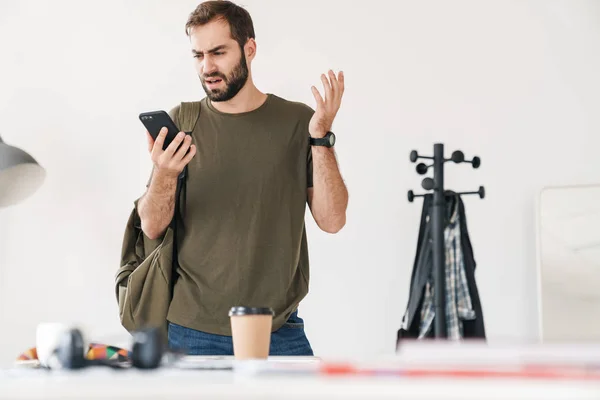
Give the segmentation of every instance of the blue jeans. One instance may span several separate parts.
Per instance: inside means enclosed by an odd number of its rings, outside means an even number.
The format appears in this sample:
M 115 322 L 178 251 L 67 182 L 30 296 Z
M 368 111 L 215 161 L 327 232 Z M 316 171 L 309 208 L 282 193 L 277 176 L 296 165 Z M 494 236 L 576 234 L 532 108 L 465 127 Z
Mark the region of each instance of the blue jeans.
M 169 322 L 168 331 L 168 343 L 170 348 L 183 350 L 189 355 L 224 356 L 229 356 L 233 355 L 233 345 L 231 336 L 218 335 L 204 332 L 185 327 Z M 270 350 L 270 356 L 314 356 L 313 351 L 304 331 L 304 322 L 295 311 L 284 325 L 276 331 L 271 333 Z

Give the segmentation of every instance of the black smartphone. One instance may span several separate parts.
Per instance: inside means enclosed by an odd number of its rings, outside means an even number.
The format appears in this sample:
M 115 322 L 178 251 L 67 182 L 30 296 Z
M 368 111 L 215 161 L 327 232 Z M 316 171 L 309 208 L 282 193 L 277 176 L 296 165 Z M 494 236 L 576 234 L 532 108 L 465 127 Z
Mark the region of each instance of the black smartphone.
M 179 130 L 167 112 L 161 110 L 156 111 L 144 112 L 139 115 L 139 119 L 146 128 L 154 140 L 156 140 L 160 131 L 163 127 L 167 127 L 168 131 L 164 141 L 163 150 L 165 150 L 175 138 L 179 131 Z

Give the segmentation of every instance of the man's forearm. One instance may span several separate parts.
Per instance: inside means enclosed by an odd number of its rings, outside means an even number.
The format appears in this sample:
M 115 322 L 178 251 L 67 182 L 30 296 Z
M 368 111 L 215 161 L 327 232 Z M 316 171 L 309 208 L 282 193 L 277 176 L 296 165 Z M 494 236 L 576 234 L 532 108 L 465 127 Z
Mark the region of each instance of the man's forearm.
M 312 147 L 313 171 L 313 194 L 311 204 L 311 209 L 315 220 L 322 230 L 332 233 L 338 232 L 345 224 L 346 220 L 346 212 L 348 201 L 348 194 L 346 186 L 341 176 L 333 148 L 329 148 L 318 146 Z
M 166 177 L 155 173 L 147 190 L 138 203 L 138 211 L 141 221 L 141 226 L 142 230 L 147 237 L 154 240 L 163 234 L 173 218 L 174 212 L 177 177 Z

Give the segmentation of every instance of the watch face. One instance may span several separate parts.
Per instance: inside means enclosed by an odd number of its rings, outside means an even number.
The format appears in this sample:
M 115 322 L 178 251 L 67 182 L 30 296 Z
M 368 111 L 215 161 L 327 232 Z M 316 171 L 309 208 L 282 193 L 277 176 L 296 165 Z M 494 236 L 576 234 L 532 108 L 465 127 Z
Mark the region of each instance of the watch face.
M 335 140 L 335 136 L 332 132 L 331 135 L 329 137 L 329 142 L 330 146 L 334 146 L 335 142 L 336 138 Z

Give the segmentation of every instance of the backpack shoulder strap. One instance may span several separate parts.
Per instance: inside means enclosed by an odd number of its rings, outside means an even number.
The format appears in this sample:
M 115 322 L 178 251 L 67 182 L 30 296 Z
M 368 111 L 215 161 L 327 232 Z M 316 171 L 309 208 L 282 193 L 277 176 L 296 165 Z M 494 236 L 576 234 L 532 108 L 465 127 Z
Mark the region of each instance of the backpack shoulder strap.
M 179 110 L 178 118 L 180 125 L 179 129 L 187 133 L 191 133 L 194 129 L 199 118 L 200 114 L 201 105 L 201 101 L 196 101 L 194 102 L 181 102 Z
M 173 292 L 176 279 L 177 279 L 178 257 L 178 231 L 184 229 L 183 219 L 181 210 L 185 207 L 187 170 L 187 165 L 179 176 L 177 180 L 174 215 L 170 224 L 173 230 L 172 278 L 171 281 L 171 293 Z M 201 105 L 201 100 L 194 102 L 181 102 L 178 114 L 179 130 L 191 134 L 196 125 L 200 115 Z
M 181 102 L 178 112 L 177 119 L 179 124 L 178 129 L 188 134 L 192 133 L 196 125 L 200 115 L 201 107 L 201 101 L 196 101 L 192 102 Z M 178 181 L 183 181 L 184 184 L 187 173 L 187 165 L 179 176 Z M 180 189 L 181 189 L 178 184 L 176 195 L 176 205 L 179 205 Z M 185 193 L 185 184 L 183 190 Z

